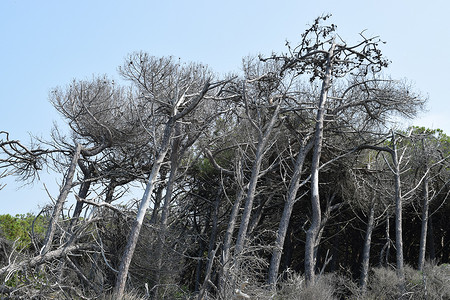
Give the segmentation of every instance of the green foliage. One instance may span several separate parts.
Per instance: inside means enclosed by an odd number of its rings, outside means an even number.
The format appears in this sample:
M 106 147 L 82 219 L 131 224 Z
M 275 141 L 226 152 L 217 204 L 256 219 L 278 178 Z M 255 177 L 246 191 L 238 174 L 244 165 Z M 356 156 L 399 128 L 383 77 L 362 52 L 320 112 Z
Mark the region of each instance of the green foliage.
M 13 242 L 17 240 L 16 245 L 19 249 L 29 249 L 31 246 L 31 235 L 33 223 L 34 220 L 34 234 L 39 238 L 43 238 L 45 232 L 46 226 L 46 221 L 44 217 L 40 216 L 36 218 L 33 214 L 27 213 L 29 214 L 19 214 L 14 217 L 8 214 L 4 215 L 0 215 L 0 235 L 4 237 L 4 238 Z
M 203 158 L 198 161 L 196 165 L 197 170 L 196 171 L 203 177 L 207 176 L 207 175 L 212 173 L 216 171 L 215 170 L 209 159 L 205 158 Z

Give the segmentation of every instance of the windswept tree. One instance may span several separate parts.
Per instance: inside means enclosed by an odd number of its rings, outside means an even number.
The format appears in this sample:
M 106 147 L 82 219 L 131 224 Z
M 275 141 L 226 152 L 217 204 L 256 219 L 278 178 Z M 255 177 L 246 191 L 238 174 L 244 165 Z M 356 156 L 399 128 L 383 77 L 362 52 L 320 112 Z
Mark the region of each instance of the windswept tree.
M 288 43 L 288 54 L 275 55 L 264 60 L 274 60 L 283 62 L 279 74 L 292 73 L 309 77 L 310 82 L 321 86 L 320 91 L 314 106 L 316 116 L 315 120 L 310 177 L 311 181 L 311 203 L 312 213 L 306 237 L 305 256 L 305 275 L 308 282 L 314 282 L 315 274 L 317 248 L 320 242 L 319 238 L 322 226 L 322 217 L 319 184 L 319 171 L 325 131 L 334 126 L 335 130 L 349 131 L 354 128 L 346 128 L 345 120 L 349 124 L 356 123 L 356 127 L 363 127 L 367 130 L 373 128 L 373 123 L 382 123 L 391 112 L 397 110 L 406 115 L 412 116 L 423 101 L 414 95 L 400 94 L 397 86 L 389 87 L 382 84 L 384 80 L 377 78 L 376 74 L 388 65 L 388 61 L 383 57 L 379 46 L 381 42 L 377 36 L 368 38 L 361 34 L 362 41 L 350 46 L 336 34 L 336 25 L 322 25 L 328 16 L 315 19 L 314 24 L 303 33 L 300 44 L 292 48 Z M 347 78 L 349 84 L 344 90 L 338 89 L 337 82 Z M 277 274 L 273 271 L 268 281 L 273 284 Z M 281 247 L 283 240 L 281 237 L 277 242 L 277 247 Z M 279 237 L 284 234 L 285 230 L 280 230 Z M 278 269 L 274 264 L 272 270 Z M 286 212 L 285 219 L 290 216 Z M 280 255 L 276 252 L 275 257 Z
M 146 131 L 151 134 L 149 142 L 154 146 L 154 159 L 144 194 L 140 203 L 136 219 L 132 227 L 121 262 L 114 291 L 114 297 L 118 299 L 122 298 L 124 291 L 129 268 L 146 212 L 149 207 L 152 194 L 162 165 L 165 161 L 172 148 L 174 156 L 179 150 L 173 145 L 180 142 L 176 134 L 180 134 L 179 127 L 193 112 L 206 97 L 216 95 L 218 87 L 223 86 L 225 82 L 213 82 L 211 73 L 202 65 L 183 65 L 174 61 L 173 58 L 156 58 L 144 53 L 137 53 L 131 55 L 125 64 L 120 70 L 123 76 L 131 81 L 136 88 L 138 94 L 141 99 L 140 105 L 144 108 L 140 116 L 146 124 Z M 176 166 L 171 170 L 176 173 Z M 171 199 L 165 199 L 167 203 Z

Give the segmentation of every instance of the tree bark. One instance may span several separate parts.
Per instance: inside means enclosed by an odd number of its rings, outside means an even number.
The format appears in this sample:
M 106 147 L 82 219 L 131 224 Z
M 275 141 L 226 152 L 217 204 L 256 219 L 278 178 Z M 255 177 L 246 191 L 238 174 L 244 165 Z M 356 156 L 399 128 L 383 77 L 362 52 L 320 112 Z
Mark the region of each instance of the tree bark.
M 362 256 L 362 268 L 360 276 L 360 282 L 359 282 L 361 290 L 365 292 L 367 287 L 368 273 L 369 269 L 370 257 L 371 239 L 374 226 L 374 217 L 375 213 L 374 204 L 373 202 L 370 206 L 369 216 L 367 224 Z
M 385 239 L 386 241 L 380 253 L 379 265 L 382 266 L 387 266 L 389 262 L 390 247 L 391 243 L 390 236 L 390 218 L 389 214 L 387 214 L 385 224 L 386 222 L 385 231 Z
M 429 259 L 433 262 L 436 258 L 435 242 L 434 237 L 435 237 L 434 232 L 434 228 L 432 219 L 432 215 L 431 214 L 428 218 L 428 229 L 429 227 L 428 234 L 427 243 L 429 250 Z
M 401 190 L 400 167 L 398 158 L 397 143 L 394 132 L 392 134 L 392 150 L 391 154 L 393 162 L 394 177 L 395 201 L 395 221 L 396 243 L 396 253 L 397 275 L 401 283 L 404 284 L 405 280 L 404 267 L 403 242 L 402 229 L 402 220 L 403 202 Z
M 321 220 L 321 213 L 319 193 L 319 167 L 323 138 L 323 129 L 325 114 L 325 103 L 326 105 L 328 91 L 331 85 L 332 67 L 332 61 L 335 45 L 334 41 L 328 53 L 327 64 L 325 77 L 323 78 L 320 98 L 319 100 L 316 121 L 311 169 L 311 203 L 312 209 L 311 224 L 306 234 L 305 255 L 305 278 L 308 283 L 314 283 L 315 275 L 315 267 L 316 259 L 315 255 L 316 249 L 315 250 L 316 240 L 320 230 Z
M 89 181 L 90 176 L 89 173 L 85 173 L 84 176 L 82 184 L 81 184 L 78 196 L 83 199 L 86 199 L 88 193 L 90 188 L 91 182 L 92 181 Z M 71 227 L 73 226 L 81 214 L 83 206 L 83 203 L 77 201 L 72 218 L 74 219 L 71 222 Z
M 163 197 L 164 186 L 162 183 L 157 189 L 155 193 L 155 202 L 153 208 L 151 217 L 150 222 L 152 224 L 156 224 L 158 221 L 158 216 L 161 202 Z M 166 174 L 162 173 L 160 174 L 161 182 L 164 182 L 166 178 Z
M 278 275 L 278 270 L 280 265 L 283 248 L 291 214 L 295 203 L 298 190 L 300 187 L 300 178 L 302 174 L 303 166 L 306 156 L 312 146 L 312 143 L 307 143 L 307 145 L 302 145 L 297 156 L 293 174 L 290 182 L 282 215 L 277 233 L 274 250 L 273 251 L 269 269 L 268 284 L 274 289 Z
M 419 271 L 422 271 L 424 266 L 425 261 L 426 247 L 427 242 L 428 220 L 429 209 L 428 188 L 428 177 L 427 175 L 424 179 L 423 184 L 423 198 L 422 215 L 421 232 L 420 239 L 419 252 L 418 267 Z

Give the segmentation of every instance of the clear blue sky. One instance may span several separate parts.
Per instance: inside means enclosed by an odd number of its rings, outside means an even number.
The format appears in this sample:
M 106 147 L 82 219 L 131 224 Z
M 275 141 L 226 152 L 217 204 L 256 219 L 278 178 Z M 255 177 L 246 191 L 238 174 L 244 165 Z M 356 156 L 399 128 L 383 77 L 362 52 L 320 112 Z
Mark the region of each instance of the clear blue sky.
M 116 70 L 128 53 L 142 50 L 156 56 L 173 55 L 185 61 L 201 62 L 208 65 L 219 74 L 239 70 L 242 58 L 248 55 L 267 54 L 283 51 L 286 40 L 296 43 L 301 33 L 317 16 L 327 13 L 333 13 L 332 22 L 338 25 L 338 33 L 348 41 L 357 40 L 359 32 L 367 28 L 366 35 L 378 35 L 387 42 L 383 52 L 393 63 L 386 72 L 394 78 L 406 78 L 412 81 L 417 89 L 429 97 L 429 111 L 412 124 L 444 129 L 445 133 L 450 133 L 450 108 L 448 93 L 450 62 L 450 28 L 448 24 L 450 5 L 448 0 L 436 0 L 428 1 L 408 0 L 303 1 L 297 0 L 258 1 L 234 0 L 229 1 L 169 0 L 162 1 L 110 0 L 21 1 L 1 0 L 0 5 L 0 102 L 1 106 L 0 129 L 10 132 L 11 138 L 29 142 L 29 133 L 47 138 L 54 122 L 60 122 L 60 118 L 48 102 L 48 92 L 52 87 L 67 85 L 73 78 L 82 79 L 90 78 L 94 74 L 107 74 L 111 77 L 118 77 Z M 8 184 L 6 188 L 0 191 L 0 214 L 36 212 L 38 207 L 50 202 L 43 188 L 44 183 L 48 186 L 53 197 L 57 197 L 57 182 L 61 180 L 60 176 L 42 174 L 42 180 L 33 185 L 18 189 L 20 185 L 12 180 L 2 181 Z

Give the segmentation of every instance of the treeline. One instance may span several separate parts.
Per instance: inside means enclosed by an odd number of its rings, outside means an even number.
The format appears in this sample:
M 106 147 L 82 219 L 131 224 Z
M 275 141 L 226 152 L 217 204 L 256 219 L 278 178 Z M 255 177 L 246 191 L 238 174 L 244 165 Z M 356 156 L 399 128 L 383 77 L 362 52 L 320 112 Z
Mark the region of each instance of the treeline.
M 400 128 L 392 121 L 400 118 L 412 118 L 423 109 L 426 100 L 405 81 L 391 79 L 382 72 L 389 63 L 380 50 L 382 40 L 360 34 L 360 42 L 349 45 L 337 34 L 335 24 L 327 25 L 328 16 L 317 19 L 302 35 L 298 46 L 287 45 L 286 53 L 243 60 L 242 74 L 219 77 L 204 65 L 183 63 L 170 57 L 157 58 L 143 52 L 131 53 L 118 69 L 122 79 L 120 84 L 105 76 L 73 82 L 50 92 L 50 100 L 70 128 L 68 137 L 55 128 L 51 140 L 36 140 L 33 147 L 27 147 L 2 132 L 0 166 L 24 180 L 33 180 L 42 168 L 49 167 L 63 175 L 60 194 L 36 219 L 45 233 L 40 235 L 31 230 L 29 247 L 18 247 L 0 224 L 1 234 L 10 241 L 3 243 L 0 271 L 2 295 L 13 298 L 43 299 L 57 297 L 84 299 L 112 294 L 112 299 L 144 297 L 154 299 L 311 299 L 392 297 L 433 295 L 437 297 L 449 297 L 450 290 L 438 287 L 450 277 L 449 268 L 444 265 L 450 258 L 450 243 L 448 213 L 450 138 L 442 131 L 417 127 Z M 70 193 L 78 200 L 70 210 L 65 205 Z M 142 198 L 125 202 L 131 191 L 142 193 Z M 391 283 L 390 290 L 378 287 Z

